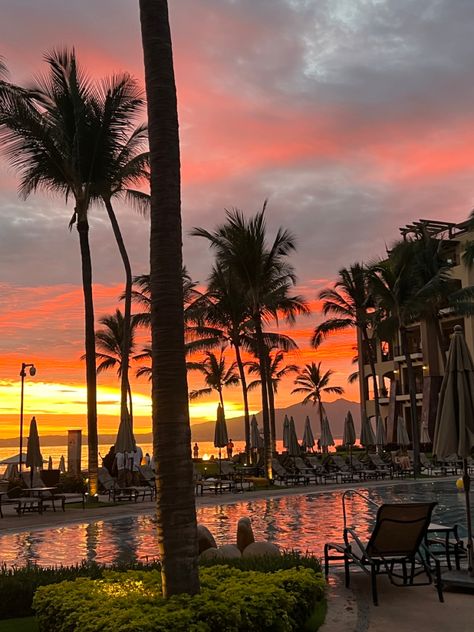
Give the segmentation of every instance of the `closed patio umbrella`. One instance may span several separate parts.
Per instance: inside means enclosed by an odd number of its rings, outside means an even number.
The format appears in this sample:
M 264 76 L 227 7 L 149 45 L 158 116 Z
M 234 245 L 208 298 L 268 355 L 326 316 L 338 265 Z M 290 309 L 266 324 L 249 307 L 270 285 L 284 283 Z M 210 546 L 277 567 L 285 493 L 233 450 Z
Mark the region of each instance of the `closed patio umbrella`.
M 352 448 L 355 443 L 356 439 L 356 435 L 354 423 L 352 415 L 349 410 L 344 420 L 343 445 L 349 448 L 351 470 L 352 468 Z
M 402 417 L 398 417 L 397 422 L 397 443 L 401 448 L 408 447 L 411 443 L 406 427 L 404 419 Z
M 124 474 L 126 478 L 132 476 L 133 466 L 133 458 L 132 454 L 136 448 L 136 443 L 132 428 L 131 421 L 128 414 L 121 417 L 118 431 L 115 443 L 115 453 L 123 453 L 125 458 L 124 459 L 125 467 Z M 130 473 L 126 472 L 130 469 Z
M 360 443 L 367 449 L 370 445 L 371 446 L 375 445 L 375 437 L 373 429 L 369 417 L 363 416 L 361 423 Z
M 219 475 L 221 475 L 221 449 L 227 446 L 228 442 L 228 435 L 224 413 L 224 410 L 220 403 L 218 405 L 216 419 L 214 438 L 214 446 L 219 449 Z
M 53 468 L 53 463 L 52 458 L 53 457 L 49 456 L 48 461 L 48 470 L 52 470 Z
M 61 473 L 65 473 L 66 471 L 65 460 L 63 455 L 61 455 L 59 463 L 59 469 Z
M 328 452 L 328 447 L 336 444 L 335 443 L 330 429 L 329 421 L 325 412 L 321 421 L 321 431 L 320 444 L 323 452 Z
M 289 421 L 288 446 L 288 452 L 289 456 L 295 457 L 299 456 L 301 452 L 296 433 L 295 424 L 293 417 L 291 417 Z
M 431 438 L 429 434 L 428 423 L 426 420 L 422 425 L 421 430 L 420 444 L 427 445 L 431 443 Z
M 263 440 L 261 436 L 256 417 L 253 414 L 251 421 L 250 434 L 250 438 L 251 448 L 255 450 L 263 449 L 264 445 Z
M 290 424 L 288 416 L 285 414 L 283 425 L 283 437 L 282 435 L 283 443 L 283 447 L 284 449 L 288 449 L 289 441 L 289 428 Z
M 315 444 L 315 441 L 311 426 L 310 420 L 308 415 L 305 420 L 304 433 L 303 431 L 302 446 L 306 452 L 308 448 L 312 450 Z
M 444 377 L 441 387 L 437 412 L 433 445 L 433 452 L 438 457 L 445 457 L 454 453 L 463 459 L 463 483 L 466 507 L 467 529 L 467 548 L 469 585 L 474 587 L 473 554 L 473 539 L 470 500 L 470 479 L 467 460 L 474 446 L 474 365 L 471 355 L 464 339 L 461 326 L 457 325 L 454 329 L 454 334 L 451 339 Z
M 377 447 L 377 452 L 382 452 L 383 448 L 386 443 L 386 436 L 384 424 L 382 418 L 379 416 L 376 423 L 376 432 L 375 443 Z
M 31 420 L 27 445 L 27 454 L 25 463 L 26 467 L 30 467 L 31 485 L 33 482 L 34 468 L 41 468 L 43 465 L 43 458 L 40 451 L 39 437 L 37 427 L 36 418 L 33 416 Z

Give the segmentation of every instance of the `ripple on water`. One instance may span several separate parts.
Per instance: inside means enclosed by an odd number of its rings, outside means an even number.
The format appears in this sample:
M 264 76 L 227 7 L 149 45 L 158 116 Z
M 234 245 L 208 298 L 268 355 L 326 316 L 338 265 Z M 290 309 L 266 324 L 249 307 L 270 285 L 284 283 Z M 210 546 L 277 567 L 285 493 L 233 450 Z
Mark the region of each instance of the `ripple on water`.
M 155 520 L 153 516 L 145 515 L 70 525 L 53 529 L 0 535 L 0 561 L 10 566 L 21 566 L 28 562 L 42 565 L 73 564 L 86 560 L 107 564 L 137 560 L 156 559 L 158 550 Z M 341 502 L 342 490 L 254 500 L 248 499 L 228 505 L 201 507 L 197 510 L 198 520 L 210 529 L 219 545 L 235 540 L 237 521 L 244 515 L 251 519 L 256 539 L 271 541 L 287 549 L 299 549 L 321 556 L 325 541 L 341 539 L 343 526 Z M 465 525 L 465 508 L 464 495 L 456 490 L 453 480 L 441 482 L 407 483 L 360 490 L 377 503 L 408 501 L 438 501 L 433 520 L 441 523 Z M 356 526 L 363 537 L 369 532 L 373 523 L 375 508 L 363 498 L 355 495 L 348 505 L 348 523 Z

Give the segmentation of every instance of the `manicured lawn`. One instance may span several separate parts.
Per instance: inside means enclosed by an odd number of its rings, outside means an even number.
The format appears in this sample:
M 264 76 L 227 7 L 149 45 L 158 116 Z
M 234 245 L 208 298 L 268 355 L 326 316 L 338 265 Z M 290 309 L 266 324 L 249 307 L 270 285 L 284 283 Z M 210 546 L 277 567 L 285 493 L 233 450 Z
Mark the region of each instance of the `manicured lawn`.
M 327 609 L 327 601 L 328 600 L 324 599 L 317 604 L 317 606 L 309 620 L 305 625 L 304 632 L 314 632 L 318 630 L 324 622 L 326 617 Z
M 35 616 L 29 617 L 19 618 L 0 620 L 0 632 L 39 632 L 38 623 Z

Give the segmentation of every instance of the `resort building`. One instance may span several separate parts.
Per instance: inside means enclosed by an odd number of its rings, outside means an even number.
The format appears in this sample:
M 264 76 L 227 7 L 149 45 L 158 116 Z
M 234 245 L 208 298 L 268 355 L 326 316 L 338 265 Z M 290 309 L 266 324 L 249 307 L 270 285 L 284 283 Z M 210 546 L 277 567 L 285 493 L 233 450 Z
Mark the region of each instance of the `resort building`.
M 455 325 L 460 325 L 463 329 L 466 341 L 471 351 L 474 352 L 474 318 L 457 316 L 450 306 L 440 311 L 441 339 L 436 327 L 425 321 L 413 323 L 409 329 L 409 343 L 416 380 L 416 396 L 418 403 L 418 420 L 422 435 L 421 440 L 424 444 L 427 431 L 432 440 L 433 435 L 438 397 L 443 375 L 442 346 L 446 351 L 449 346 L 449 341 Z M 388 442 L 396 442 L 396 423 L 399 416 L 405 419 L 407 428 L 411 429 L 411 412 L 407 377 L 406 358 L 402 352 L 399 337 L 392 340 L 377 340 L 376 349 L 375 369 L 379 393 L 380 413 L 386 424 Z M 424 231 L 433 237 L 444 241 L 444 250 L 448 261 L 452 266 L 452 276 L 458 289 L 474 285 L 474 269 L 469 269 L 461 260 L 467 242 L 474 240 L 474 230 L 470 222 L 456 223 L 427 220 L 420 220 L 400 229 L 403 240 Z M 364 376 L 359 380 L 360 390 L 361 412 L 369 417 L 375 416 L 375 407 L 371 369 L 368 363 L 368 350 L 359 333 L 358 339 L 359 376 Z

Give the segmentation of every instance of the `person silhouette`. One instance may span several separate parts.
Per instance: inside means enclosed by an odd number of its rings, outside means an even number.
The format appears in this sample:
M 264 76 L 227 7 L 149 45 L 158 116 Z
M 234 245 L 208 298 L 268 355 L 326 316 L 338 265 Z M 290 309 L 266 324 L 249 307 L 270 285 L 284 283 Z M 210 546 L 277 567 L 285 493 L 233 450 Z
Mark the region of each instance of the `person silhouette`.
M 199 447 L 197 442 L 196 441 L 193 447 L 193 457 L 194 459 L 198 459 L 199 457 Z

